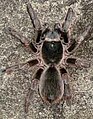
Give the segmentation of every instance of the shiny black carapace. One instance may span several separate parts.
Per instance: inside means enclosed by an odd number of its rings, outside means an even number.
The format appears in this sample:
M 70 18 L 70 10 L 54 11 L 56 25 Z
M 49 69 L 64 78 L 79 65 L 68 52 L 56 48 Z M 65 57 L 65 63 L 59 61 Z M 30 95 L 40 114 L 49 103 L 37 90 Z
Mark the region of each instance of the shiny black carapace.
M 9 27 L 7 30 L 8 33 L 15 37 L 25 46 L 27 50 L 31 51 L 32 54 L 33 52 L 33 59 L 28 61 L 24 63 L 21 63 L 17 66 L 21 67 L 24 65 L 29 65 L 30 67 L 35 66 L 37 66 L 37 70 L 33 76 L 32 81 L 33 82 L 37 80 L 38 89 L 40 96 L 45 103 L 49 104 L 53 104 L 58 103 L 62 100 L 66 100 L 67 103 L 70 102 L 71 98 L 71 94 L 70 90 L 69 81 L 70 77 L 66 69 L 67 66 L 72 67 L 87 67 L 90 65 L 89 64 L 86 60 L 77 58 L 72 56 L 72 53 L 74 53 L 83 41 L 86 39 L 90 32 L 90 27 L 87 28 L 85 32 L 84 32 L 75 40 L 71 38 L 70 33 L 72 26 L 71 27 L 72 24 L 75 20 L 75 14 L 72 8 L 69 8 L 65 19 L 64 18 L 64 22 L 61 26 L 60 23 L 56 23 L 54 24 L 54 28 L 51 29 L 47 22 L 45 23 L 42 28 L 40 22 L 38 19 L 31 5 L 32 4 L 27 4 L 27 11 L 29 15 L 35 31 L 35 40 L 30 42 L 27 38 L 23 36 L 13 29 Z M 27 112 L 32 92 L 34 89 L 33 90 L 31 86 L 26 97 L 25 102 L 25 112 Z M 16 65 L 15 66 L 11 66 L 0 70 L 1 71 L 0 73 L 4 73 L 4 72 L 8 74 L 12 72 L 13 70 L 17 68 Z

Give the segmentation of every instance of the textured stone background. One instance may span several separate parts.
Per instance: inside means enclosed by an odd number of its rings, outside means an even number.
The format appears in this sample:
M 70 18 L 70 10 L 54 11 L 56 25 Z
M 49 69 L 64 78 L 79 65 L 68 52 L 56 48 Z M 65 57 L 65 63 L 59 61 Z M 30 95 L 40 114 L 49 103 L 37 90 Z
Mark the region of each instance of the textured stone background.
M 70 83 L 72 92 L 72 103 L 71 107 L 66 106 L 66 103 L 62 108 L 62 104 L 56 105 L 50 107 L 44 104 L 43 103 L 40 97 L 36 91 L 31 101 L 31 104 L 29 108 L 28 119 L 93 119 L 93 33 L 88 40 L 82 44 L 82 45 L 77 51 L 74 55 L 78 56 L 78 57 L 87 59 L 91 61 L 91 65 L 89 68 L 85 69 L 68 69 L 69 72 L 71 77 Z M 0 0 L 0 67 L 6 66 L 10 66 L 17 63 L 23 62 L 27 60 L 32 58 L 30 53 L 29 53 L 21 46 L 20 42 L 5 32 L 5 28 L 10 27 L 8 26 L 15 28 L 15 29 L 23 34 L 31 40 L 31 39 L 33 35 L 33 28 L 29 17 L 26 10 L 26 4 L 27 0 Z M 51 27 L 52 27 L 55 22 L 59 22 L 61 23 L 63 21 L 68 8 L 71 7 L 73 8 L 76 14 L 77 22 L 74 26 L 74 31 L 72 34 L 73 36 L 77 36 L 81 33 L 86 29 L 89 24 L 93 27 L 93 0 L 38 0 L 29 0 L 36 12 L 41 22 L 41 24 L 48 21 Z M 28 89 L 28 85 L 31 79 L 31 77 L 34 71 L 33 69 L 29 69 L 24 67 L 23 70 L 19 70 L 14 72 L 10 75 L 5 74 L 1 76 L 0 77 L 0 119 L 24 119 L 24 98 L 26 95 Z

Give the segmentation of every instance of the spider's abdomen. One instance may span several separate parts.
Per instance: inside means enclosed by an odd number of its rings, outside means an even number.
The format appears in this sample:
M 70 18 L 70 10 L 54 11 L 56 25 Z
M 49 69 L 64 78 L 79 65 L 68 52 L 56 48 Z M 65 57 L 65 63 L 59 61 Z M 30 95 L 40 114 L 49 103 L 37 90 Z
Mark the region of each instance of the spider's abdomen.
M 62 41 L 45 41 L 42 47 L 42 56 L 46 64 L 58 64 L 61 59 L 62 59 L 63 49 L 61 42 Z
M 45 102 L 50 103 L 57 103 L 61 100 L 64 93 L 64 86 L 62 78 L 61 80 L 61 75 L 59 71 L 54 67 L 48 67 L 43 73 L 41 76 L 39 86 L 39 92 L 41 97 Z

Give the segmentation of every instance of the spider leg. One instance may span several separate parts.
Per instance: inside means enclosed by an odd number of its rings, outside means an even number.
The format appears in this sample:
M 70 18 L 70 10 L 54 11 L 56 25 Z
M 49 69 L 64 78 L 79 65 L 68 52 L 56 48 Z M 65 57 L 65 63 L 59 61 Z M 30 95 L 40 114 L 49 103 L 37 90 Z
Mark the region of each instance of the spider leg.
M 65 44 L 67 44 L 71 43 L 71 37 L 70 39 L 72 28 L 73 28 L 72 25 L 72 23 L 73 25 L 76 19 L 75 18 L 75 14 L 72 8 L 69 8 L 64 22 L 62 25 L 62 32 L 63 30 L 62 34 L 64 41 Z
M 32 98 L 35 91 L 35 87 L 37 86 L 38 83 L 38 81 L 40 78 L 43 71 L 43 70 L 42 68 L 40 68 L 36 72 L 32 78 L 32 85 L 31 84 L 28 90 L 26 97 L 25 97 L 24 111 L 25 111 L 25 113 L 27 115 L 28 112 L 28 109 L 30 104 L 30 101 Z M 32 86 L 33 85 L 33 86 Z
M 43 71 L 43 68 L 39 68 L 36 72 L 34 76 L 33 75 L 33 79 L 38 79 L 39 80 Z
M 74 57 L 75 58 L 73 58 L 70 57 L 66 59 L 66 65 L 70 67 L 74 67 L 85 68 L 89 68 L 90 66 L 90 62 L 86 60 L 81 58 L 82 59 Z
M 39 19 L 37 17 L 36 13 L 34 11 L 34 9 L 33 9 L 31 4 L 29 2 L 27 5 L 27 11 L 29 15 L 32 22 L 33 26 L 35 29 L 36 31 L 37 29 L 37 31 L 41 29 L 41 25 Z
M 54 26 L 54 30 L 60 34 L 62 39 L 63 39 L 63 43 L 67 44 L 69 42 L 68 39 L 69 41 L 68 36 L 67 32 L 63 31 L 61 25 L 58 23 L 57 22 Z
M 30 60 L 26 62 L 14 65 L 9 67 L 3 68 L 0 69 L 0 75 L 4 74 L 5 73 L 9 74 L 16 70 L 18 70 L 24 66 L 25 65 L 29 65 L 30 67 L 34 66 L 40 62 L 36 59 L 32 59 L 34 60 Z
M 33 97 L 34 91 L 29 87 L 27 94 L 25 98 L 24 108 L 25 114 L 25 119 L 27 118 L 28 108 L 29 107 L 31 98 Z
M 42 34 L 41 25 L 39 19 L 37 17 L 36 13 L 34 11 L 34 9 L 33 9 L 31 4 L 29 2 L 27 5 L 27 11 L 29 15 L 34 28 L 35 32 L 36 40 L 35 38 L 37 44 L 40 40 L 41 32 Z
M 67 72 L 65 68 L 61 68 L 60 70 L 62 78 L 64 82 L 64 93 L 63 97 L 65 101 L 66 99 L 66 103 L 69 107 L 71 104 L 71 93 L 69 83 L 69 77 Z
M 91 31 L 92 31 L 90 26 L 89 26 L 86 31 L 81 34 L 77 39 L 77 41 L 74 40 L 68 48 L 67 50 L 69 54 L 70 54 L 76 51 L 77 49 L 83 41 L 88 39 L 90 37 L 91 33 Z
M 62 27 L 65 32 L 69 32 L 67 31 L 70 30 L 71 26 L 75 20 L 75 14 L 72 8 L 69 8 L 64 22 L 62 26 Z
M 28 49 L 27 50 L 31 51 L 35 53 L 37 52 L 37 50 L 33 43 L 28 40 L 28 39 L 18 32 L 12 28 L 9 27 L 6 29 L 8 33 L 19 40 L 23 45 L 24 46 Z

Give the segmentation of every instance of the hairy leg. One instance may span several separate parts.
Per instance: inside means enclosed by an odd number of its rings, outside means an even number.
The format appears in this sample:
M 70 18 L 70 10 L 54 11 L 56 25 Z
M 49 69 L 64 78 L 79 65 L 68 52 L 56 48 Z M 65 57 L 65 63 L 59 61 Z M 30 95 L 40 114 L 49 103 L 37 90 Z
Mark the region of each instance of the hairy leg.
M 72 8 L 69 8 L 64 22 L 62 26 L 63 30 L 67 32 L 68 32 L 69 29 L 70 31 L 71 26 L 75 20 L 75 14 Z
M 64 22 L 62 26 L 62 28 L 64 32 L 63 37 L 64 35 L 64 42 L 65 40 L 68 47 L 69 43 L 71 43 L 71 40 L 70 36 L 71 38 L 71 33 L 73 29 L 72 25 L 75 23 L 76 19 L 75 14 L 72 8 L 69 8 Z
M 27 94 L 25 98 L 25 102 L 24 109 L 26 115 L 28 113 L 28 109 L 30 104 L 30 100 L 32 99 L 35 89 L 35 88 L 37 85 L 43 71 L 42 67 L 41 69 L 40 67 L 36 72 L 32 78 L 32 83 L 29 88 Z
M 38 30 L 37 31 L 41 29 L 41 25 L 39 19 L 37 17 L 36 13 L 34 11 L 34 9 L 33 9 L 31 4 L 29 2 L 27 5 L 27 10 L 29 15 L 34 28 L 36 29 L 34 30 Z
M 40 62 L 36 59 L 32 59 L 34 60 L 30 60 L 26 62 L 17 64 L 9 67 L 4 68 L 0 68 L 0 75 L 4 74 L 5 73 L 9 74 L 16 70 L 20 69 L 21 68 L 25 65 L 29 65 L 31 67 L 36 65 Z
M 70 54 L 74 53 L 81 44 L 81 43 L 89 38 L 91 34 L 92 30 L 91 26 L 89 26 L 86 31 L 83 32 L 77 39 L 77 41 L 75 40 L 71 43 L 67 50 L 69 54 Z
M 33 43 L 28 40 L 28 39 L 18 32 L 12 28 L 9 27 L 6 29 L 7 33 L 8 33 L 19 40 L 23 45 L 25 48 L 28 48 L 26 49 L 35 53 L 37 52 L 37 50 Z
M 39 19 L 37 17 L 36 13 L 34 11 L 34 9 L 33 9 L 31 4 L 29 2 L 27 5 L 27 10 L 29 15 L 34 28 L 35 34 L 35 39 L 36 43 L 39 43 L 41 34 L 42 33 L 41 26 Z
M 65 97 L 63 97 L 66 101 L 66 103 L 69 107 L 71 104 L 71 93 L 69 83 L 69 77 L 67 71 L 63 68 L 60 69 L 60 70 L 62 78 L 64 82 L 64 95 L 63 96 Z
M 62 39 L 64 44 L 68 44 L 69 42 L 68 36 L 67 32 L 63 31 L 61 25 L 58 23 L 57 22 L 54 26 L 54 30 L 60 34 L 61 36 L 61 41 Z
M 66 59 L 66 65 L 70 67 L 74 67 L 83 68 L 88 68 L 90 66 L 90 62 L 86 60 L 81 58 L 82 59 L 74 57 L 70 57 Z

